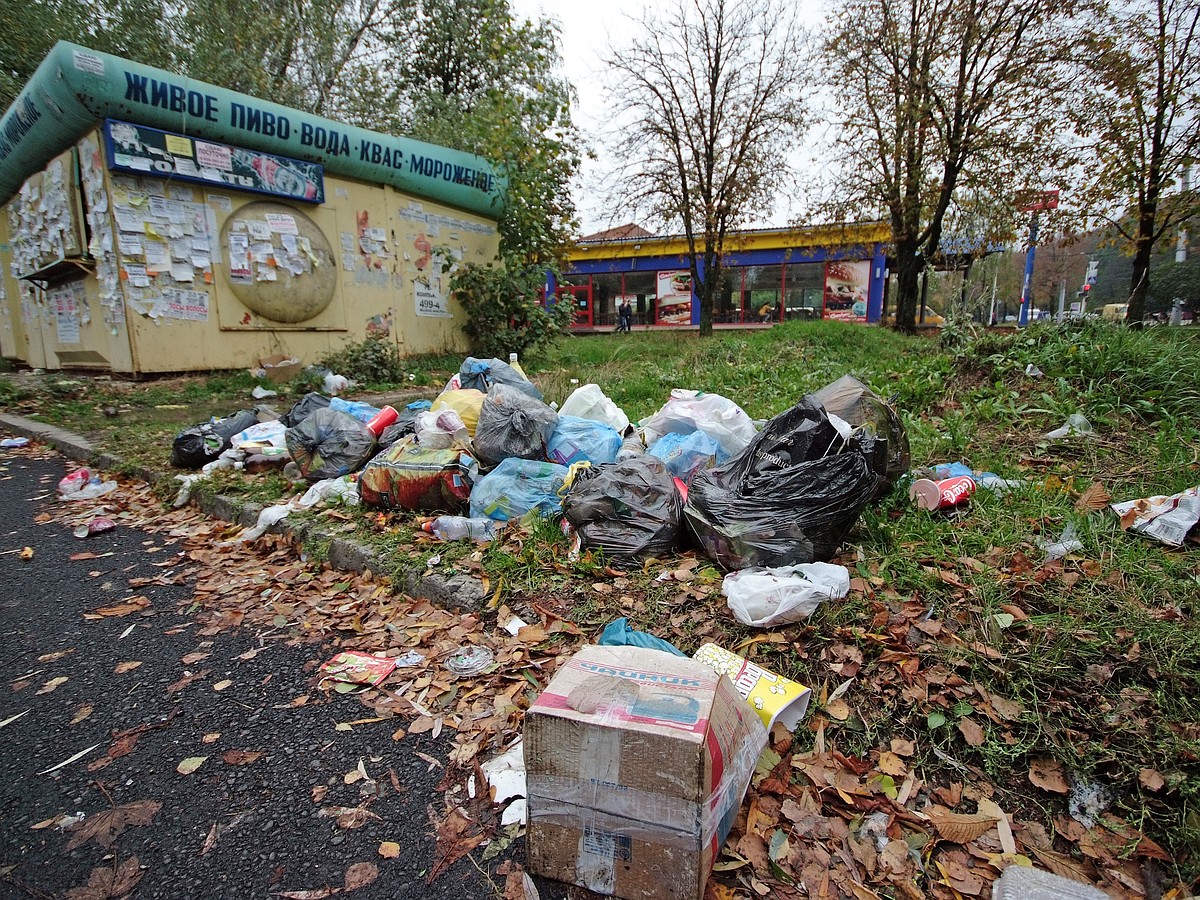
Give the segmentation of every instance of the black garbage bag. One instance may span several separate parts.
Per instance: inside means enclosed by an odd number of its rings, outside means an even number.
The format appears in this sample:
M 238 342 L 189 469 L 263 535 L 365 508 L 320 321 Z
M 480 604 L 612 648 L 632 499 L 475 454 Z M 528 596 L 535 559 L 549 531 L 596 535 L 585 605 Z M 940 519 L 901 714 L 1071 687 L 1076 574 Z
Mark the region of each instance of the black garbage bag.
M 698 472 L 693 478 L 684 507 L 684 518 L 703 551 L 726 571 L 755 566 L 775 567 L 829 559 L 836 551 L 885 476 L 887 465 L 887 441 L 868 432 L 842 436 L 822 409 L 806 399 L 770 420 L 743 452 L 717 468 Z
M 516 388 L 499 382 L 489 390 L 482 406 L 474 438 L 474 445 L 478 458 L 491 467 L 508 458 L 545 459 L 547 444 L 554 431 L 558 415 L 549 406 Z
M 232 436 L 258 423 L 258 415 L 253 410 L 242 410 L 227 417 L 214 419 L 191 427 L 178 434 L 172 445 L 171 465 L 178 468 L 197 469 L 220 456 L 222 452 L 230 447 Z
M 666 465 L 659 459 L 646 455 L 639 455 L 622 461 L 578 470 L 563 502 L 563 513 L 568 522 L 577 530 L 584 548 L 600 549 L 615 560 L 667 553 L 675 546 L 682 523 L 682 500 Z
M 368 461 L 375 449 L 375 436 L 362 422 L 345 412 L 326 408 L 316 410 L 299 424 L 284 432 L 288 450 L 304 477 L 310 482 L 339 477 L 358 470 Z
M 283 415 L 278 418 L 288 429 L 297 426 L 316 410 L 330 407 L 330 398 L 320 393 L 310 392 L 300 399 Z
M 483 360 L 468 356 L 459 368 L 460 388 L 467 389 L 474 389 L 487 393 L 495 384 L 504 384 L 514 387 L 538 400 L 543 400 L 543 393 L 522 374 L 506 362 L 496 358 Z
M 853 376 L 846 375 L 809 396 L 809 400 L 829 413 L 843 419 L 856 428 L 866 427 L 887 440 L 887 465 L 885 478 L 880 487 L 880 493 L 886 493 L 911 467 L 910 447 L 905 427 L 895 408 Z

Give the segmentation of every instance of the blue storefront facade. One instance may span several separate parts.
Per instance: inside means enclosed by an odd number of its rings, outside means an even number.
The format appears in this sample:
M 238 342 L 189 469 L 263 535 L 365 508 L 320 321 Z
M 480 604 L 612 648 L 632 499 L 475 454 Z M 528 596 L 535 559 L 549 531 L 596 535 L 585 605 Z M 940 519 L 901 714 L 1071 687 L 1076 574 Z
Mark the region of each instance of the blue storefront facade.
M 878 322 L 882 316 L 887 275 L 887 227 L 883 223 L 871 222 L 738 232 L 727 239 L 722 281 L 714 305 L 715 326 L 778 322 L 798 318 L 826 318 L 867 323 Z M 610 233 L 580 240 L 570 255 L 571 264 L 558 284 L 547 285 L 563 302 L 569 298 L 575 309 L 575 328 L 582 330 L 612 326 L 622 300 L 630 301 L 636 325 L 698 327 L 700 311 L 688 264 L 686 238 L 677 235 L 657 236 L 626 228 L 629 236 L 611 237 Z

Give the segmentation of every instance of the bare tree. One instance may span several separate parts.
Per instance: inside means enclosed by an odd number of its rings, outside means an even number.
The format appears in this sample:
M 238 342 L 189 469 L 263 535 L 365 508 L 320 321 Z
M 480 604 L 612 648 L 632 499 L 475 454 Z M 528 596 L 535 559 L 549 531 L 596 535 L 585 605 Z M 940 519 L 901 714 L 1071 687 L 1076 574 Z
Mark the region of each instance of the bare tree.
M 1076 127 L 1091 152 L 1085 167 L 1090 176 L 1084 190 L 1090 223 L 1109 226 L 1132 252 L 1133 266 L 1126 321 L 1139 324 L 1144 317 L 1153 251 L 1158 243 L 1174 238 L 1177 229 L 1200 213 L 1200 195 L 1186 177 L 1200 155 L 1200 6 L 1192 0 L 1132 0 L 1101 9 L 1081 46 L 1085 91 L 1073 108 Z
M 836 102 L 838 178 L 833 208 L 883 207 L 890 221 L 898 289 L 896 329 L 915 330 L 919 274 L 940 252 L 949 214 L 964 190 L 972 196 L 1012 197 L 1018 188 L 1042 182 L 1055 124 L 1051 102 L 1055 93 L 1051 30 L 1056 23 L 1054 2 L 1035 0 L 841 0 L 831 14 L 824 49 Z M 993 209 L 988 240 L 1002 240 L 1014 231 L 1013 205 Z
M 647 13 L 640 22 L 641 36 L 610 51 L 614 101 L 623 129 L 615 155 L 623 161 L 614 202 L 626 209 L 642 212 L 666 227 L 680 227 L 687 238 L 691 275 L 700 303 L 700 334 L 711 334 L 715 301 L 722 276 L 725 241 L 731 230 L 770 209 L 781 187 L 789 183 L 788 152 L 806 124 L 801 91 L 808 79 L 809 63 L 804 34 L 794 15 L 795 7 L 776 0 L 679 0 L 663 14 Z

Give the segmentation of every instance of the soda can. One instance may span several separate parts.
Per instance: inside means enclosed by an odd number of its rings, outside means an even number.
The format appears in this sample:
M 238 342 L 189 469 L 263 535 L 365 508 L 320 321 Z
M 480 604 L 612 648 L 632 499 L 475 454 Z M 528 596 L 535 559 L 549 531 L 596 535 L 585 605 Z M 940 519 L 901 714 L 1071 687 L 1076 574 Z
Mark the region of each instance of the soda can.
M 919 479 L 913 482 L 909 490 L 910 499 L 915 500 L 918 508 L 929 510 L 946 509 L 951 508 L 967 500 L 975 492 L 976 484 L 973 478 L 966 476 L 957 476 L 943 480 Z

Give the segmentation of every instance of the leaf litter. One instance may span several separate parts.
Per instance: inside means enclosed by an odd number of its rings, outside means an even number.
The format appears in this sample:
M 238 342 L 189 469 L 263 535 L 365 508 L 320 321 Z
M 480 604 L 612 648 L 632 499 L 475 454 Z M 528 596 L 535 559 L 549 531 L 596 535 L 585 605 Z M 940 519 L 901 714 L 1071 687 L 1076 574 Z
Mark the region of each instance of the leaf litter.
M 867 572 L 854 578 L 851 592 L 868 606 L 868 622 L 839 629 L 814 659 L 793 636 L 803 628 L 747 638 L 740 651 L 753 658 L 760 648 L 790 649 L 816 669 L 842 675 L 841 689 L 820 688 L 821 705 L 805 724 L 815 740 L 806 750 L 793 745 L 792 735 L 778 735 L 743 804 L 709 886 L 709 898 L 769 894 L 783 898 L 805 896 L 804 885 L 816 885 L 824 896 L 983 897 L 1006 865 L 1030 864 L 1100 885 L 1113 895 L 1143 895 L 1145 865 L 1171 861 L 1166 851 L 1112 811 L 1100 811 L 1087 826 L 1063 813 L 1047 825 L 1037 806 L 1063 789 L 1061 776 L 1045 760 L 1029 766 L 1029 799 L 1016 796 L 920 735 L 892 739 L 891 747 L 844 753 L 835 747 L 838 734 L 848 738 L 901 706 L 918 710 L 934 732 L 951 724 L 969 748 L 991 741 L 1019 743 L 1019 722 L 1030 714 L 1016 701 L 962 676 L 944 661 L 946 649 L 997 661 L 1004 656 L 969 624 L 975 598 L 970 578 L 930 559 L 928 564 L 963 607 L 938 618 L 918 596 L 904 597 Z M 497 836 L 497 820 L 486 793 L 467 794 L 480 757 L 495 754 L 519 734 L 524 709 L 587 636 L 554 601 L 520 610 L 527 623 L 514 634 L 485 625 L 484 614 L 455 612 L 396 593 L 369 572 L 354 576 L 302 563 L 287 536 L 266 535 L 252 546 L 224 541 L 230 529 L 188 509 L 163 513 L 145 485 L 125 483 L 114 516 L 167 534 L 163 544 L 182 548 L 157 577 L 130 579 L 130 588 L 195 581 L 189 604 L 202 638 L 239 628 L 254 629 L 264 641 L 321 644 L 392 660 L 421 654 L 426 664 L 414 671 L 403 664 L 378 684 L 352 696 L 378 720 L 396 720 L 392 739 L 449 729 L 454 735 L 439 809 L 428 809 L 438 846 L 427 879 L 430 883 L 456 861 Z M 1031 562 L 1032 544 L 960 559 L 964 572 L 992 578 L 1011 593 L 993 627 L 1026 628 L 1025 593 L 1051 578 L 1067 586 L 1101 576 L 1101 565 L 1092 560 Z M 677 585 L 682 611 L 669 617 L 671 628 L 690 628 L 694 637 L 713 636 L 713 586 L 697 583 L 694 559 L 663 571 L 659 581 Z M 491 651 L 495 664 L 467 679 L 457 679 L 440 664 L 468 644 Z M 358 807 L 325 807 L 318 814 L 335 818 L 339 827 L 355 829 L 374 817 L 368 799 Z M 137 595 L 84 615 L 89 618 L 129 615 L 150 606 L 145 596 Z M 604 570 L 595 593 L 615 599 L 628 585 L 626 572 Z M 928 781 L 907 759 L 928 753 L 947 765 Z M 343 886 L 282 893 L 300 899 L 353 890 L 349 871 Z M 528 896 L 527 879 L 512 868 L 505 895 Z M 185 671 L 167 690 L 181 691 L 210 673 Z M 492 605 L 502 623 L 514 618 L 498 585 Z M 1080 510 L 1095 508 L 1104 496 L 1098 486 L 1080 496 Z M 1140 776 L 1145 790 L 1161 790 L 1159 773 L 1148 769 Z M 1026 819 L 996 802 L 1006 795 L 1033 816 Z M 618 603 L 639 610 L 637 598 L 622 592 Z M 279 705 L 304 706 L 311 693 Z M 206 756 L 183 761 L 198 766 Z M 855 571 L 856 559 L 841 560 Z

